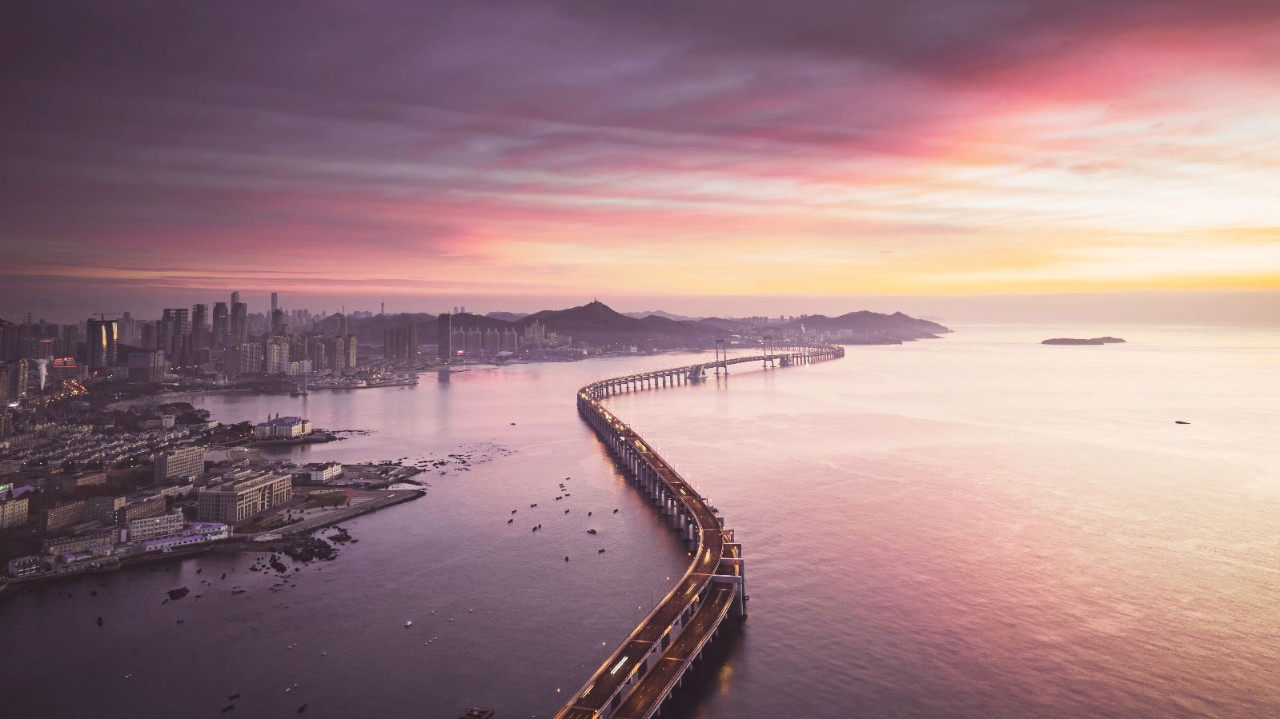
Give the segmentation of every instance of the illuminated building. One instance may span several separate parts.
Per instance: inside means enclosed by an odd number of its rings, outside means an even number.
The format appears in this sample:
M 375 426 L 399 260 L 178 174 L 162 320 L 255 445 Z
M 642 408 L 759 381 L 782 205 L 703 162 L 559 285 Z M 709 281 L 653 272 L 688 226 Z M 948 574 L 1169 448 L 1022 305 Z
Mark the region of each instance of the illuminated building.
M 28 516 L 29 498 L 23 496 L 15 498 L 0 499 L 0 528 L 20 527 L 26 524 Z M 9 496 L 6 494 L 0 494 L 0 496 Z
M 88 332 L 87 349 L 88 366 L 91 372 L 105 369 L 116 365 L 118 348 L 118 324 L 116 320 L 97 320 L 89 319 L 87 323 Z

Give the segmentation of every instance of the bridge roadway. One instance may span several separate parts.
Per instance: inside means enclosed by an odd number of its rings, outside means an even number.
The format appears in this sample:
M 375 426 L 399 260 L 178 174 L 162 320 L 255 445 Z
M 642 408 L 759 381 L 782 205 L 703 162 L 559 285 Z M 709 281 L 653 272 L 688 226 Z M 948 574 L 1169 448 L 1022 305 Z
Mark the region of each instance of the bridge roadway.
M 728 615 L 745 617 L 745 580 L 742 550 L 715 511 L 637 432 L 603 407 L 601 400 L 626 386 L 659 386 L 658 382 L 695 381 L 706 368 L 752 361 L 762 361 L 766 367 L 780 355 L 763 355 L 669 369 L 604 380 L 583 387 L 578 394 L 578 409 L 636 484 L 661 506 L 692 547 L 692 560 L 684 575 L 555 716 L 561 719 L 649 719 L 655 715 Z M 843 357 L 843 347 L 821 346 L 788 356 L 787 365 Z
M 722 370 L 728 375 L 730 365 L 759 361 L 764 367 L 777 366 L 787 366 L 843 357 L 844 347 L 823 345 L 799 350 L 726 358 L 688 366 L 648 371 L 601 380 L 582 389 L 593 390 L 592 396 L 597 399 L 626 391 L 637 391 L 641 389 L 662 387 L 701 381 L 707 369 L 713 369 L 718 373 Z

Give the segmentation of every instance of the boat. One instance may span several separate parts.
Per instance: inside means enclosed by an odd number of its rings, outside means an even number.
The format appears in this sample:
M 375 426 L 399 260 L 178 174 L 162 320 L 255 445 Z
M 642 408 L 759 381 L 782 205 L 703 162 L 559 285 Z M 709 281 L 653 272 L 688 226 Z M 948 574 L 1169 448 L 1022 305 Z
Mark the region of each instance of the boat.
M 409 620 L 411 621 L 406 621 L 404 625 L 407 628 L 413 625 L 413 621 Z
M 461 714 L 458 719 L 492 719 L 495 714 L 494 710 L 480 707 L 469 707 Z

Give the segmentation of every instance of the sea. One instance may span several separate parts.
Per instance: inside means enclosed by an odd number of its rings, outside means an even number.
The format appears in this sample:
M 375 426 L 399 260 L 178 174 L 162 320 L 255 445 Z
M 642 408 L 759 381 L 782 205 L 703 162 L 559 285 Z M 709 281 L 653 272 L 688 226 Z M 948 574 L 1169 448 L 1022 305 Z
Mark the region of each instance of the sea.
M 744 547 L 749 618 L 724 630 L 662 716 L 700 719 L 894 717 L 1280 717 L 1280 333 L 1271 328 L 964 326 L 941 338 L 890 346 L 851 346 L 843 359 L 786 369 L 736 365 L 727 378 L 612 397 L 607 403 L 717 506 Z M 225 717 L 453 718 L 469 705 L 491 707 L 499 719 L 551 716 L 675 582 L 688 562 L 687 549 L 619 473 L 574 409 L 575 389 L 595 378 L 710 359 L 709 352 L 473 368 L 406 387 L 312 392 L 306 397 L 209 394 L 190 398 L 224 423 L 298 414 L 329 430 L 365 430 L 338 442 L 275 451 L 299 461 L 431 461 L 425 497 L 344 523 L 353 538 L 333 561 L 288 565 L 287 575 L 251 571 L 266 555 L 214 554 L 72 580 L 0 596 L 0 714 L 7 719 Z M 1119 335 L 1126 344 L 1046 347 L 1045 337 Z M 183 586 L 192 594 L 169 602 L 166 591 Z

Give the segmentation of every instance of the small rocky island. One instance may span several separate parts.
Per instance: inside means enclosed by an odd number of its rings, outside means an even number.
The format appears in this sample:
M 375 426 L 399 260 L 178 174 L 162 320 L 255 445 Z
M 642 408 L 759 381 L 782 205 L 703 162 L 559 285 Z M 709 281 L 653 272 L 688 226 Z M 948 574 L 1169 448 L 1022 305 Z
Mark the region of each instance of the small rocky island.
M 1089 338 L 1055 338 L 1043 340 L 1041 344 L 1050 345 L 1099 345 L 1115 343 L 1124 343 L 1125 339 L 1109 336 Z

